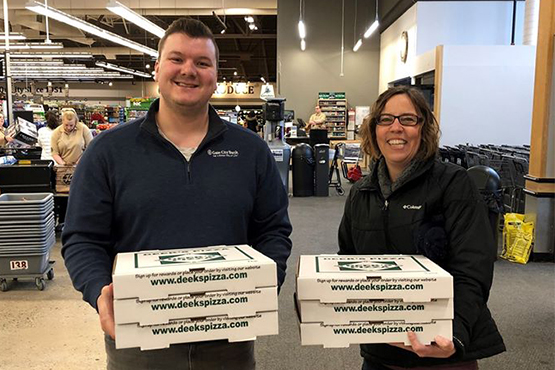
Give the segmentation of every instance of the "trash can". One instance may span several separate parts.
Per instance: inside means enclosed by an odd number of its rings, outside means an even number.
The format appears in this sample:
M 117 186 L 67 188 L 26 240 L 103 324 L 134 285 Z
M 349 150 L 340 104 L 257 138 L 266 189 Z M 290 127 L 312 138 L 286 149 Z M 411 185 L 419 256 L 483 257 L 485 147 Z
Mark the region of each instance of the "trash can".
M 329 196 L 329 144 L 317 144 L 314 146 L 315 168 L 315 190 L 314 192 L 315 196 Z
M 487 166 L 481 165 L 477 165 L 468 169 L 467 172 L 481 194 L 488 208 L 488 215 L 495 242 L 496 253 L 497 253 L 498 237 L 499 231 L 500 215 L 504 213 L 503 196 L 500 177 L 495 170 Z
M 314 196 L 314 160 L 313 151 L 309 144 L 302 143 L 297 145 L 296 145 L 292 152 L 292 174 L 293 196 L 298 197 Z

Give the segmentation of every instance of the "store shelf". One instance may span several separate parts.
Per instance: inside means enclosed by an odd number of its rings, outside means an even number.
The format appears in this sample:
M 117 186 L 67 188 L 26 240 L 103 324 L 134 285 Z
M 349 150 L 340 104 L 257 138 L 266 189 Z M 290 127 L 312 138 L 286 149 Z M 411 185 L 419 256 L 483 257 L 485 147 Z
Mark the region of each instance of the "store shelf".
M 344 139 L 348 136 L 346 134 L 347 112 L 347 99 L 332 98 L 334 99 L 326 98 L 317 100 L 322 112 L 326 115 L 326 120 L 328 127 L 328 137 L 335 139 Z

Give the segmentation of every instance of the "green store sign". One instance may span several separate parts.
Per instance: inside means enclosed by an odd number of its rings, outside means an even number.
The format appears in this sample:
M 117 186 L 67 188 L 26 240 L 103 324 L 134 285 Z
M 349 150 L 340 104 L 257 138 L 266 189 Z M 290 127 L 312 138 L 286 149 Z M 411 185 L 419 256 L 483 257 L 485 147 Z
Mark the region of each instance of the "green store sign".
M 345 92 L 319 92 L 318 95 L 319 95 L 319 99 L 345 99 Z

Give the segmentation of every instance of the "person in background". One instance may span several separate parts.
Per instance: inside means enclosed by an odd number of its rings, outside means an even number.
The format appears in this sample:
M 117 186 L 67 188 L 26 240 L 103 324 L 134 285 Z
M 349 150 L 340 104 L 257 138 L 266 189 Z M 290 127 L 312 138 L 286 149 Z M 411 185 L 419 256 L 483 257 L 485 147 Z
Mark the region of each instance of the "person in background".
M 94 110 L 92 114 L 91 113 L 90 121 L 96 121 L 99 123 L 105 123 L 106 121 L 104 117 L 98 110 Z
M 5 122 L 4 116 L 1 112 L 0 114 L 0 146 L 3 146 L 12 141 L 13 141 L 13 138 L 9 136 L 4 133 L 4 120 Z
M 246 125 L 247 128 L 254 132 L 258 132 L 258 122 L 254 111 L 250 110 L 252 111 L 249 111 L 245 119 Z
M 315 109 L 315 113 L 310 116 L 308 124 L 306 128 L 307 131 L 310 131 L 312 129 L 327 129 L 326 122 L 326 115 L 321 111 L 321 107 L 316 105 Z
M 51 138 L 53 132 L 58 126 L 57 112 L 53 111 L 48 111 L 46 114 L 46 126 L 39 129 L 38 132 L 38 137 L 37 146 L 42 147 L 41 156 L 41 160 L 53 160 L 51 153 Z
M 74 110 L 62 110 L 62 124 L 53 131 L 51 139 L 51 156 L 58 165 L 74 165 L 78 163 L 83 153 L 92 140 L 92 135 L 88 127 L 82 123 L 78 121 L 78 116 Z
M 94 140 L 77 167 L 72 180 L 67 220 L 62 236 L 62 255 L 74 286 L 83 293 L 83 298 L 98 312 L 105 343 L 109 370 L 174 369 L 216 370 L 255 370 L 254 341 L 230 342 L 226 340 L 173 344 L 167 349 L 142 351 L 138 348 L 116 350 L 113 299 L 112 269 L 117 253 L 125 252 L 223 245 L 248 244 L 276 262 L 278 286 L 284 282 L 287 261 L 292 245 L 289 236 L 292 230 L 287 211 L 288 198 L 270 149 L 264 141 L 241 126 L 222 120 L 209 102 L 217 86 L 218 49 L 212 33 L 202 22 L 189 18 L 181 18 L 171 23 L 158 43 L 159 57 L 155 65 L 155 77 L 161 97 L 152 103 L 146 116 L 109 130 Z
M 423 96 L 418 90 L 408 87 L 393 87 L 381 94 L 361 128 L 362 148 L 373 160 L 370 174 L 353 186 L 346 201 L 344 213 L 339 229 L 339 253 L 346 255 L 404 254 L 423 254 L 453 275 L 454 302 L 453 340 L 438 336 L 431 345 L 422 345 L 415 333 L 409 332 L 410 347 L 398 343 L 384 344 L 361 344 L 361 353 L 364 359 L 363 370 L 438 369 L 474 370 L 478 368 L 477 359 L 493 356 L 505 351 L 503 340 L 487 306 L 493 275 L 493 266 L 496 256 L 496 248 L 489 224 L 486 207 L 481 196 L 464 168 L 438 160 L 439 126 Z

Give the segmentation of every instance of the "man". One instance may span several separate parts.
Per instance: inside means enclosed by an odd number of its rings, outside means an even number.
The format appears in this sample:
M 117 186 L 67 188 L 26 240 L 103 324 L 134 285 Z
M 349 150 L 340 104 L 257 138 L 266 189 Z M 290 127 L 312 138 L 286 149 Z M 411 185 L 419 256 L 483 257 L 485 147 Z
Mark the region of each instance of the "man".
M 277 262 L 279 285 L 284 281 L 286 264 L 291 248 L 291 227 L 287 212 L 287 196 L 274 160 L 266 144 L 256 135 L 241 127 L 222 120 L 208 102 L 216 88 L 218 52 L 212 32 L 200 22 L 190 19 L 179 19 L 169 26 L 159 44 L 159 56 L 155 70 L 161 98 L 154 102 L 146 116 L 103 133 L 93 142 L 82 158 L 73 178 L 66 223 L 62 238 L 64 259 L 74 285 L 98 312 L 105 338 L 109 369 L 255 369 L 254 342 L 231 343 L 219 341 L 172 345 L 169 349 L 142 352 L 138 349 L 114 350 L 113 289 L 111 283 L 111 268 L 116 253 L 140 250 L 181 248 L 228 244 L 249 244 Z
M 327 129 L 326 124 L 326 116 L 321 110 L 320 106 L 316 106 L 315 109 L 315 113 L 310 116 L 308 125 L 307 129 L 309 130 L 314 129 Z

